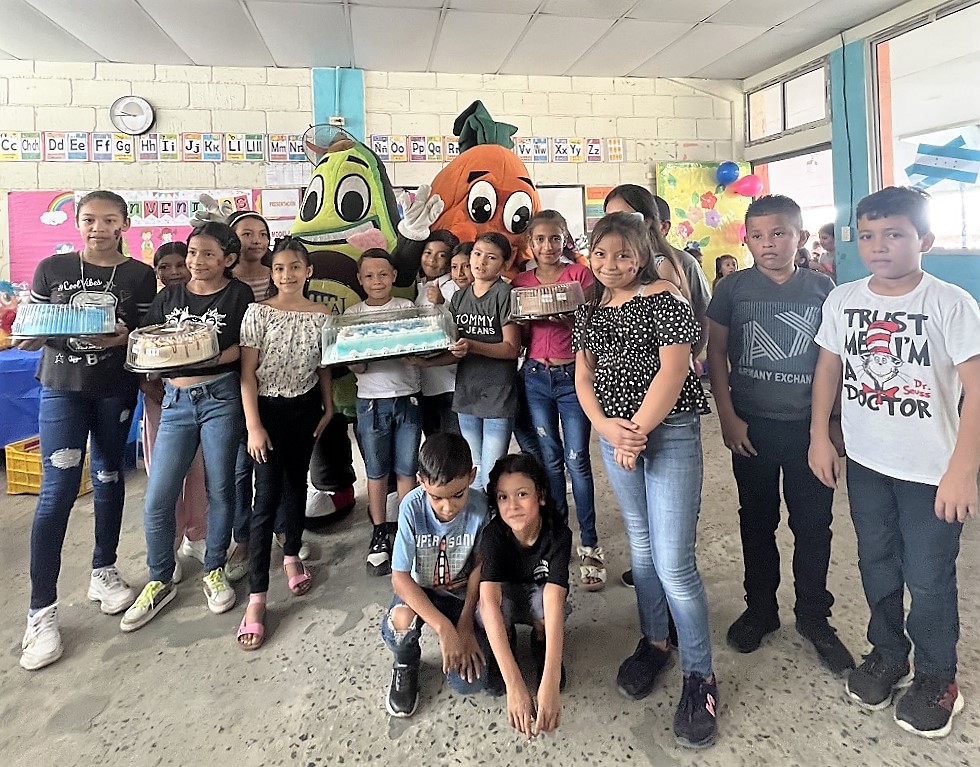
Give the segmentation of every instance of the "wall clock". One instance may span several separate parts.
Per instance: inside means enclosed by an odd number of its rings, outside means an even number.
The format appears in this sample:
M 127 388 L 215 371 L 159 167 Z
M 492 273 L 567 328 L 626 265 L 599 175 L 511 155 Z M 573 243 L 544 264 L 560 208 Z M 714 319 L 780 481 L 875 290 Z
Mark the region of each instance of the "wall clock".
M 146 99 L 138 96 L 123 96 L 114 101 L 109 110 L 110 121 L 115 128 L 121 132 L 131 135 L 140 135 L 146 133 L 153 125 L 155 118 L 155 113 L 153 108 Z

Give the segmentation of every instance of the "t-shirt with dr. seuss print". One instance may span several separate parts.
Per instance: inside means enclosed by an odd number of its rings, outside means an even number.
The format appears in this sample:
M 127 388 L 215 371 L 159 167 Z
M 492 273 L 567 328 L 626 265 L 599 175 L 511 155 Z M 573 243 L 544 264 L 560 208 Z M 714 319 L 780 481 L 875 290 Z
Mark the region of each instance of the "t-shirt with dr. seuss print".
M 962 387 L 954 366 L 980 355 L 980 308 L 968 292 L 925 273 L 917 287 L 903 296 L 881 296 L 870 290 L 870 277 L 835 288 L 824 305 L 822 324 L 816 338 L 817 344 L 841 357 L 843 366 L 842 424 L 848 456 L 859 464 L 890 477 L 937 486 L 947 469 L 959 428 L 958 406 Z

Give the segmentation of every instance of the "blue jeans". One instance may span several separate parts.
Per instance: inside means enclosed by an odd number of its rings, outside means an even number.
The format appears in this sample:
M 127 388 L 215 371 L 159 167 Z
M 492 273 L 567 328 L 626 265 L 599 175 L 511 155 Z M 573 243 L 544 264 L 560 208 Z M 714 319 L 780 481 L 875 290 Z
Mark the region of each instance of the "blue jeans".
M 549 478 L 551 495 L 560 514 L 567 522 L 568 514 L 565 479 L 565 466 L 567 466 L 571 480 L 582 545 L 591 547 L 597 544 L 594 486 L 589 448 L 592 425 L 580 406 L 575 389 L 575 363 L 550 367 L 535 360 L 528 360 L 522 368 L 521 374 L 532 421 L 540 447 L 542 461 Z
M 57 585 L 61 564 L 61 556 L 71 509 L 78 495 L 82 474 L 87 440 L 91 440 L 91 471 L 94 494 L 95 540 L 92 561 L 93 569 L 115 564 L 125 497 L 123 459 L 136 400 L 136 389 L 127 394 L 109 394 L 55 390 L 42 387 L 40 398 L 39 427 L 42 481 L 31 533 L 31 609 L 43 608 L 57 602 Z
M 406 604 L 395 594 L 381 625 L 381 635 L 386 645 L 393 655 L 395 663 L 409 665 L 417 665 L 421 659 L 420 637 L 424 622 L 417 614 L 408 630 L 404 632 L 397 632 L 391 622 L 392 611 L 399 606 Z M 463 596 L 439 590 L 425 588 L 425 593 L 436 609 L 450 620 L 454 626 L 458 625 L 464 604 Z M 485 664 L 478 678 L 472 683 L 462 678 L 455 670 L 447 673 L 447 680 L 451 688 L 461 694 L 473 694 L 484 689 L 486 681 L 486 666 Z M 474 629 L 476 637 L 485 657 L 490 658 L 490 648 L 485 634 L 474 621 Z
M 696 529 L 700 506 L 703 471 L 699 417 L 691 413 L 680 413 L 667 418 L 648 435 L 647 446 L 638 458 L 636 470 L 626 471 L 615 462 L 611 445 L 603 438 L 600 442 L 608 477 L 619 503 L 629 542 L 641 632 L 650 641 L 662 641 L 668 638 L 668 605 L 677 627 L 682 670 L 684 674 L 697 673 L 706 678 L 713 674 L 706 594 L 697 568 L 695 555 Z
M 527 359 L 518 371 L 518 385 L 516 389 L 517 397 L 517 408 L 512 427 L 513 435 L 516 440 L 521 451 L 533 455 L 543 464 L 544 462 L 538 437 L 534 427 L 525 388 L 521 382 L 524 368 L 531 361 Z
M 356 430 L 368 479 L 387 479 L 393 469 L 397 475 L 414 478 L 418 468 L 418 455 L 421 439 L 421 412 L 417 395 L 389 398 L 365 399 L 358 397 L 356 403 L 357 417 Z
M 867 639 L 889 663 L 904 664 L 914 644 L 916 673 L 953 679 L 957 670 L 956 646 L 959 638 L 958 596 L 956 570 L 962 524 L 940 521 L 933 512 L 937 487 L 888 477 L 849 459 L 847 463 L 847 483 L 852 519 L 857 537 L 860 574 L 870 612 Z M 903 597 L 906 585 L 911 596 L 911 604 L 906 622 Z
M 497 461 L 508 453 L 514 420 L 513 418 L 482 418 L 463 413 L 458 413 L 460 430 L 471 451 L 473 464 L 478 470 L 472 486 L 482 489 L 486 488 L 490 472 Z
M 238 373 L 227 373 L 202 383 L 180 388 L 166 382 L 158 433 L 145 496 L 144 529 L 147 545 L 147 562 L 151 579 L 168 583 L 172 578 L 174 568 L 175 506 L 186 472 L 200 444 L 203 453 L 208 500 L 208 521 L 207 544 L 204 569 L 209 572 L 224 566 L 231 537 L 235 511 L 235 471 L 237 451 L 245 427 Z

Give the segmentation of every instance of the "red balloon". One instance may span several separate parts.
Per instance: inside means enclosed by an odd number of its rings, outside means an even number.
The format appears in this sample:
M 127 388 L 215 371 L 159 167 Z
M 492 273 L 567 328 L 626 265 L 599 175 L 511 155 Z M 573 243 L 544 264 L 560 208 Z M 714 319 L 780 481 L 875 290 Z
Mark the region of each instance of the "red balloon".
M 762 193 L 764 186 L 764 182 L 760 177 L 754 174 L 748 174 L 735 182 L 733 189 L 737 194 L 748 197 L 756 197 Z

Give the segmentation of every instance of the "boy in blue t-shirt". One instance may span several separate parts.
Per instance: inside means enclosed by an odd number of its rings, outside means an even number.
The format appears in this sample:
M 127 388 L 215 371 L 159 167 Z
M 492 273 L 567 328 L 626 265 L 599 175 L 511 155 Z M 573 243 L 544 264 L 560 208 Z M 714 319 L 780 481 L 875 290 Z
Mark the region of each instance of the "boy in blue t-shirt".
M 758 649 L 765 635 L 779 628 L 777 593 L 780 580 L 779 554 L 775 535 L 780 519 L 780 479 L 794 541 L 793 567 L 797 632 L 812 643 L 825 667 L 838 675 L 855 666 L 853 658 L 828 621 L 834 599 L 826 584 L 830 560 L 833 490 L 816 479 L 808 464 L 811 388 L 819 350 L 814 340 L 820 323 L 821 307 L 834 286 L 828 276 L 794 265 L 797 250 L 807 239 L 799 205 L 783 195 L 766 195 L 754 201 L 746 211 L 746 243 L 755 261 L 750 269 L 737 271 L 718 282 L 708 312 L 710 324 L 708 347 L 709 372 L 725 445 L 730 449 L 740 504 L 739 515 L 747 608 L 729 628 L 726 641 L 736 651 L 747 654 Z
M 418 705 L 421 628 L 427 622 L 439 637 L 443 669 L 452 688 L 464 695 L 482 690 L 485 684 L 486 637 L 474 624 L 480 584 L 480 564 L 477 553 L 479 539 L 488 520 L 488 503 L 486 493 L 470 486 L 476 475 L 467 441 L 455 433 L 438 433 L 427 439 L 420 450 L 418 476 L 421 484 L 401 501 L 392 565 L 392 584 L 395 594 L 388 612 L 381 624 L 381 636 L 394 655 L 393 674 L 386 701 L 387 712 L 394 717 L 411 717 Z

